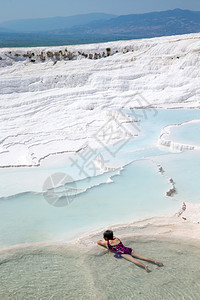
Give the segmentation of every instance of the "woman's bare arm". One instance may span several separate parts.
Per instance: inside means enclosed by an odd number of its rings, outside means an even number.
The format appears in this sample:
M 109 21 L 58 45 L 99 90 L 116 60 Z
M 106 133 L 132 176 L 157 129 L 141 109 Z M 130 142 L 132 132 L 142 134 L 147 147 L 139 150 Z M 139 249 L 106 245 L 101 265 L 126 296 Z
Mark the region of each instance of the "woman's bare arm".
M 109 248 L 107 246 L 107 242 L 105 241 L 100 240 L 96 242 L 98 243 L 97 244 L 106 248 Z

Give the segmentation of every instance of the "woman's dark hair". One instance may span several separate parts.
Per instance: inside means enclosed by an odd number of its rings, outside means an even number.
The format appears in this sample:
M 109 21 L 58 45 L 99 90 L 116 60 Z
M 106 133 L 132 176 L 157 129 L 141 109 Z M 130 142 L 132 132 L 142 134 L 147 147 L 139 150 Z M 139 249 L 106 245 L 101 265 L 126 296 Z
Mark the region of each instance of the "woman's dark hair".
M 109 230 L 106 230 L 103 235 L 105 237 L 103 238 L 108 238 L 109 240 L 113 240 L 113 231 Z

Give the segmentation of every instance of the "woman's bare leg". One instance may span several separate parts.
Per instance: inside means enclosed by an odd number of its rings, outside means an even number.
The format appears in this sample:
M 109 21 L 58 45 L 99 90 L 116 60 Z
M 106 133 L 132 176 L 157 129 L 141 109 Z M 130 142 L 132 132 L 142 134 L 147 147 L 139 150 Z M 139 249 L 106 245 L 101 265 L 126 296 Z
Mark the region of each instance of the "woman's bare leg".
M 163 267 L 163 263 L 159 262 L 147 257 L 145 257 L 139 254 L 134 251 L 133 250 L 131 254 L 134 258 L 135 257 L 139 259 L 147 261 L 155 264 L 161 267 L 162 265 Z
M 148 272 L 149 272 L 151 271 L 147 268 L 149 267 L 147 266 L 133 258 L 131 255 L 127 254 L 121 254 L 121 256 L 127 260 L 130 260 L 128 261 L 132 262 L 137 265 L 143 268 Z

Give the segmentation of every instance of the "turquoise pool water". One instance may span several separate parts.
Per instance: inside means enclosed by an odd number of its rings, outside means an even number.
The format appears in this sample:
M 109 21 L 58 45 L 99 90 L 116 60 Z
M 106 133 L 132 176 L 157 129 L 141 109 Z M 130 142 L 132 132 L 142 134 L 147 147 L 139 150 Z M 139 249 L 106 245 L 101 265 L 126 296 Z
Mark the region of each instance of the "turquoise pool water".
M 167 215 L 178 209 L 180 205 L 178 202 L 165 196 L 165 192 L 170 189 L 170 183 L 157 171 L 157 167 L 152 162 L 144 160 L 145 161 L 137 161 L 129 165 L 120 174 L 113 177 L 113 183 L 109 183 L 94 187 L 86 192 L 79 195 L 73 199 L 72 203 L 61 208 L 50 206 L 41 194 L 28 193 L 16 196 L 9 199 L 2 199 L 0 202 L 0 209 L 1 213 L 0 224 L 1 231 L 0 238 L 0 242 L 2 246 L 7 246 L 26 242 L 45 241 L 69 240 L 81 234 L 92 231 L 96 229 L 118 223 L 125 223 L 142 218 L 160 214 Z
M 180 125 L 181 126 L 172 127 L 170 131 L 169 139 L 178 143 L 188 144 L 189 145 L 193 145 L 197 147 L 200 147 L 200 121 L 198 120 L 197 122 L 193 122 Z
M 103 174 L 97 174 L 85 179 L 79 175 L 79 170 L 68 161 L 57 167 L 43 167 L 32 169 L 14 169 L 0 170 L 1 197 L 0 202 L 0 247 L 38 241 L 69 241 L 95 230 L 115 224 L 125 223 L 152 216 L 159 215 L 165 216 L 174 213 L 180 208 L 182 201 L 200 201 L 196 194 L 198 187 L 198 181 L 194 175 L 192 183 L 185 185 L 186 177 L 190 180 L 189 176 L 184 175 L 188 173 L 199 175 L 199 169 L 196 162 L 199 152 L 194 156 L 192 151 L 188 151 L 188 161 L 184 157 L 185 153 L 179 153 L 163 147 L 158 147 L 157 142 L 163 127 L 199 119 L 199 110 L 158 110 L 156 115 L 150 109 L 145 117 L 140 118 L 140 129 L 138 136 L 129 141 L 118 152 L 119 144 L 109 147 L 109 151 L 105 148 L 98 151 L 114 170 Z M 78 194 L 74 196 L 70 204 L 57 207 L 50 205 L 42 193 L 43 183 L 48 176 L 58 172 L 67 173 L 75 180 Z M 177 186 L 177 194 L 172 198 L 166 197 L 166 193 L 171 187 L 169 180 L 172 176 Z M 65 187 L 57 186 L 54 192 L 61 198 L 65 196 Z M 159 164 L 163 165 L 165 171 L 162 175 L 158 170 Z M 133 117 L 133 111 L 126 111 L 129 115 Z M 183 168 L 187 169 L 185 174 Z M 13 197 L 8 197 L 10 193 Z M 111 153 L 115 153 L 114 157 Z

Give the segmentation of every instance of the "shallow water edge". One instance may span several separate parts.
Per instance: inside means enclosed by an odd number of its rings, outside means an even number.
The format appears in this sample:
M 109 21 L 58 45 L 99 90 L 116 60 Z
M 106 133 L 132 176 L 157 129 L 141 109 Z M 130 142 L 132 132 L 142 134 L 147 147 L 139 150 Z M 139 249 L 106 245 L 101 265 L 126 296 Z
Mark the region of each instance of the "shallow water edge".
M 190 223 L 179 218 L 163 218 L 159 217 L 136 222 L 128 225 L 111 227 L 128 247 L 132 247 L 136 252 L 163 262 L 165 267 L 160 268 L 155 265 L 147 263 L 152 272 L 148 274 L 142 269 L 123 259 L 115 259 L 109 251 L 96 245 L 96 240 L 102 236 L 102 231 L 71 243 L 37 243 L 14 246 L 0 250 L 0 268 L 1 276 L 0 299 L 43 299 L 106 299 L 180 299 L 197 299 L 200 292 L 200 277 L 199 273 L 200 245 L 199 235 L 200 231 L 199 224 Z

